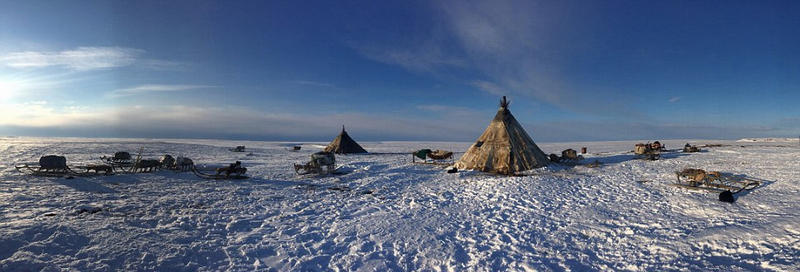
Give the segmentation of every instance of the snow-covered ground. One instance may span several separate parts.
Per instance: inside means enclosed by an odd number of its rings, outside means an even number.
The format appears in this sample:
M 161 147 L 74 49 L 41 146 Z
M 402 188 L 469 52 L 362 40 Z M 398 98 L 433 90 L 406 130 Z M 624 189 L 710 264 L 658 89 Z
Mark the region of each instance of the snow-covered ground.
M 800 144 L 800 138 L 744 138 L 737 141 L 738 142 L 763 142 L 782 143 L 791 143 Z
M 589 147 L 588 161 L 599 160 L 605 164 L 599 168 L 550 166 L 523 177 L 504 177 L 469 171 L 447 174 L 441 167 L 411 164 L 409 152 L 419 148 L 446 149 L 464 152 L 470 143 L 362 142 L 363 147 L 377 154 L 337 156 L 338 163 L 346 174 L 321 178 L 298 177 L 290 165 L 302 162 L 326 143 L 304 143 L 301 152 L 288 151 L 295 143 L 187 140 L 45 138 L 0 138 L 0 271 L 33 270 L 200 270 L 204 271 L 297 270 L 443 270 L 448 271 L 483 270 L 645 270 L 744 271 L 755 270 L 800 271 L 800 146 L 781 143 L 692 140 L 691 144 L 724 144 L 694 154 L 668 153 L 659 161 L 635 160 L 630 152 L 635 142 L 539 143 L 544 152 L 556 153 L 565 148 Z M 190 173 L 159 172 L 69 179 L 27 176 L 16 172 L 14 163 L 35 161 L 44 154 L 64 154 L 72 166 L 98 162 L 98 157 L 122 150 L 137 153 L 142 147 L 145 158 L 166 154 L 190 156 L 198 163 L 218 165 L 240 159 L 249 170 L 251 180 L 203 180 Z M 717 195 L 672 187 L 674 172 L 685 167 L 724 171 L 766 180 L 763 186 L 740 196 L 734 205 L 717 201 Z M 228 152 L 228 148 L 243 144 L 254 154 Z M 668 148 L 681 148 L 686 141 L 665 141 Z

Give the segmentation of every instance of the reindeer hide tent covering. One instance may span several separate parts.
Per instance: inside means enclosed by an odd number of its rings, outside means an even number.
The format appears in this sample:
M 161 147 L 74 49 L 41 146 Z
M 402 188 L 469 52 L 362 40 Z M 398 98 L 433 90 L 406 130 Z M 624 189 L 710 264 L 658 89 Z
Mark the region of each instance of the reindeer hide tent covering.
M 362 153 L 366 153 L 368 152 L 364 149 L 355 141 L 348 135 L 343 126 L 341 133 L 323 150 L 326 152 L 330 152 L 338 154 Z
M 538 147 L 508 109 L 509 102 L 503 96 L 499 110 L 485 131 L 458 161 L 454 166 L 459 169 L 472 169 L 487 172 L 509 175 L 548 165 L 548 159 L 544 152 Z

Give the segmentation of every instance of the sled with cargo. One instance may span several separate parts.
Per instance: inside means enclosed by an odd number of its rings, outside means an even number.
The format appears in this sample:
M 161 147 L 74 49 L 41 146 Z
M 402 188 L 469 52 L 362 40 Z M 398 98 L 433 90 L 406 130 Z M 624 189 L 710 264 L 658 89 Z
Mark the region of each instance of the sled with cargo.
M 722 173 L 717 171 L 708 171 L 701 169 L 687 168 L 680 171 L 676 172 L 677 180 L 673 185 L 683 188 L 695 190 L 701 190 L 715 192 L 720 192 L 720 201 L 733 202 L 734 200 L 733 195 L 754 189 L 760 185 L 761 181 L 743 176 L 726 173 Z
M 424 164 L 445 165 L 451 165 L 454 163 L 453 156 L 453 152 L 445 150 L 440 150 L 422 149 L 411 153 L 412 155 L 412 163 Z
M 640 143 L 636 144 L 634 149 L 634 153 L 638 158 L 646 160 L 658 160 L 660 157 L 660 152 L 664 149 L 658 141 L 657 142 L 644 144 Z
M 16 170 L 22 173 L 38 176 L 48 176 L 52 177 L 71 176 L 111 175 L 113 174 L 113 168 L 107 165 L 93 165 L 77 166 L 75 167 L 76 171 L 67 165 L 66 157 L 55 155 L 49 155 L 39 158 L 38 165 L 34 163 L 26 163 L 18 165 L 15 165 Z
M 119 171 L 126 172 L 134 165 L 135 161 L 129 152 L 119 151 L 114 154 L 113 156 L 109 157 L 104 156 L 100 158 L 104 163 L 112 167 L 113 171 Z
M 241 161 L 237 161 L 225 167 L 220 167 L 208 169 L 205 167 L 201 169 L 195 166 L 192 169 L 192 170 L 196 176 L 207 179 L 248 179 L 249 177 L 245 175 L 247 171 L 247 168 L 241 166 Z
M 321 152 L 312 153 L 310 161 L 304 164 L 294 164 L 295 172 L 299 175 L 304 175 L 315 174 L 319 175 L 334 174 L 336 173 L 336 164 L 335 157 L 334 153 L 330 152 L 321 151 Z

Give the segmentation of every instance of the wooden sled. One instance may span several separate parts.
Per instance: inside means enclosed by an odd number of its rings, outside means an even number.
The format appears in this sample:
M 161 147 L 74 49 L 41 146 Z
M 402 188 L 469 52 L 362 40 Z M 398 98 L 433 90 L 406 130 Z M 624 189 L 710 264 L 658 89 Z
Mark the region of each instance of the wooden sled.
M 583 155 L 578 155 L 576 150 L 572 149 L 563 150 L 560 157 L 555 154 L 549 154 L 548 159 L 552 162 L 557 163 L 568 166 L 576 166 L 581 164 L 584 159 Z
M 135 161 L 129 152 L 121 151 L 116 153 L 111 157 L 106 157 L 104 156 L 99 159 L 104 163 L 112 167 L 112 170 L 117 172 L 121 171 L 122 172 L 130 172 L 130 168 L 134 165 Z
M 201 178 L 222 180 L 225 179 L 248 179 L 249 177 L 245 175 L 247 168 L 241 166 L 241 164 L 238 160 L 237 162 L 226 167 L 215 168 L 215 173 L 204 173 L 195 167 L 192 167 L 194 174 Z
M 453 157 L 453 152 L 444 150 L 438 150 L 422 149 L 412 153 L 412 163 L 423 164 L 427 164 L 447 166 L 454 164 Z M 416 159 L 421 159 L 421 161 L 417 161 Z
M 660 144 L 650 143 L 645 144 L 639 143 L 635 145 L 634 152 L 637 158 L 645 160 L 657 160 L 660 158 L 660 154 L 662 147 Z
M 66 158 L 62 156 L 48 155 L 40 158 L 38 165 L 39 166 L 28 164 L 15 165 L 16 170 L 22 173 L 38 176 L 58 177 L 67 176 L 91 176 L 103 174 L 106 175 L 112 175 L 113 171 L 112 167 L 105 165 L 97 165 L 77 166 L 76 169 L 82 170 L 82 172 L 78 172 L 71 169 L 66 163 Z
M 682 151 L 682 152 L 687 153 L 701 152 L 701 150 L 699 147 L 695 146 L 693 146 L 687 143 L 684 147 Z
M 737 176 L 730 174 L 713 171 L 707 171 L 700 169 L 686 168 L 679 172 L 676 172 L 677 181 L 673 185 L 678 187 L 695 190 L 702 190 L 716 192 L 730 192 L 734 194 L 747 190 L 751 190 L 759 186 L 761 182 L 757 180 L 741 176 Z
M 294 164 L 295 172 L 299 175 L 316 174 L 320 175 L 331 174 L 335 174 L 336 168 L 335 155 L 330 152 L 317 152 L 311 155 L 311 160 L 305 164 Z

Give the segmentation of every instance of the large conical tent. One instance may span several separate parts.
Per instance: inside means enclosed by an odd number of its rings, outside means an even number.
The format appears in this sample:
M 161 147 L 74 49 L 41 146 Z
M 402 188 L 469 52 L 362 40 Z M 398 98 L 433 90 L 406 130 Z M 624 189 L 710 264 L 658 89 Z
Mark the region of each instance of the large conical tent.
M 547 156 L 534 142 L 524 129 L 513 116 L 508 108 L 509 103 L 504 96 L 497 113 L 485 131 L 460 159 L 454 166 L 459 169 L 473 169 L 481 171 L 510 175 L 520 172 L 546 166 L 548 162 Z
M 338 154 L 361 153 L 368 153 L 363 148 L 348 135 L 343 126 L 341 133 L 323 150 L 326 152 L 332 152 Z

